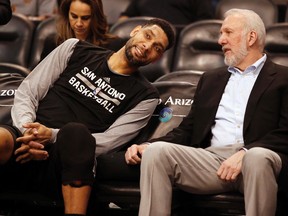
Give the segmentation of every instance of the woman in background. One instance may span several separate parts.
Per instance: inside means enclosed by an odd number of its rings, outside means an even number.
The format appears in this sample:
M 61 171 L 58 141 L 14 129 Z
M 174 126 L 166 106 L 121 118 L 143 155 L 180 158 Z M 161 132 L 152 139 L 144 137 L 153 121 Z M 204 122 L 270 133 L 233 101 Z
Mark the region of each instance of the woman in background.
M 55 37 L 51 37 L 46 40 L 43 51 L 41 57 L 42 59 L 48 54 L 57 46 L 66 40 L 70 38 L 77 38 L 91 43 L 95 45 L 105 47 L 115 51 L 123 46 L 124 42 L 117 37 L 108 33 L 109 30 L 107 20 L 103 10 L 102 0 L 62 0 L 59 10 L 59 14 L 56 22 L 57 32 L 56 39 Z

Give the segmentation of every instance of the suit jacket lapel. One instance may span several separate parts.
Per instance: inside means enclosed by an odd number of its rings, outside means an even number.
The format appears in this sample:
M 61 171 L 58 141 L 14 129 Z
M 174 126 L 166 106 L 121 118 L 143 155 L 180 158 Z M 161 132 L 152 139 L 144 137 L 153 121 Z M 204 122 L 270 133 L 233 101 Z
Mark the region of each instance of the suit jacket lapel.
M 274 63 L 268 59 L 267 59 L 256 81 L 249 97 L 246 109 L 244 120 L 244 127 L 243 131 L 245 135 L 246 128 L 247 129 L 253 115 L 257 106 L 257 104 L 262 95 L 274 79 L 274 75 L 276 74 L 274 67 Z
M 215 120 L 216 113 L 218 109 L 219 104 L 226 86 L 229 79 L 231 75 L 232 74 L 228 72 L 226 66 L 224 70 L 224 68 L 219 70 L 217 75 L 217 79 L 215 81 L 215 76 L 209 83 L 209 89 L 212 91 L 208 91 L 206 92 L 205 103 L 209 103 L 208 107 L 211 107 L 211 111 L 207 114 L 206 112 L 207 116 L 201 118 L 205 118 L 207 119 L 204 130 L 205 134 L 209 131 L 211 130 L 211 126 L 214 124 Z M 215 73 L 214 71 L 210 73 Z

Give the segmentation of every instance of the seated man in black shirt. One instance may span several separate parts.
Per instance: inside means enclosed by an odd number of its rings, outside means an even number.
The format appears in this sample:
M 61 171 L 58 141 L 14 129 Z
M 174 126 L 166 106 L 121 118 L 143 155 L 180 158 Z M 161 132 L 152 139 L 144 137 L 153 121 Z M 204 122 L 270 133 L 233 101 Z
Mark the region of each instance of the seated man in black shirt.
M 54 196 L 58 194 L 63 195 L 65 208 L 65 214 L 85 215 L 90 194 L 95 175 L 96 158 L 100 155 L 116 151 L 136 136 L 141 129 L 146 125 L 156 106 L 159 98 L 157 90 L 137 71 L 138 67 L 146 65 L 159 59 L 165 51 L 174 45 L 175 32 L 169 23 L 160 19 L 152 19 L 142 26 L 137 26 L 132 30 L 130 39 L 117 53 L 74 38 L 64 42 L 42 61 L 21 84 L 16 93 L 12 112 L 13 126 L 3 124 L 0 130 L 0 165 L 1 176 L 10 176 L 9 181 L 17 180 L 13 187 L 19 186 L 28 187 L 33 190 Z M 13 183 L 2 183 L 6 178 L 1 178 L 1 185 L 9 186 Z M 15 170 L 15 177 L 9 174 Z M 59 191 L 55 185 L 61 186 Z M 9 173 L 3 173 L 8 169 Z

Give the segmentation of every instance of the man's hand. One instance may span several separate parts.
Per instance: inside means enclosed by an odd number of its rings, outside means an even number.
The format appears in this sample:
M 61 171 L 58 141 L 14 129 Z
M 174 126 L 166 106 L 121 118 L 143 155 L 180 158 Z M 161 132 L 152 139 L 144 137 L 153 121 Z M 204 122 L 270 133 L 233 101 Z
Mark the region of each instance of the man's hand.
M 22 143 L 21 147 L 19 148 L 15 151 L 15 155 L 17 155 L 16 161 L 20 163 L 24 163 L 29 161 L 32 160 L 46 160 L 49 156 L 47 151 L 44 150 L 44 145 L 48 143 L 49 143 L 50 139 L 52 135 L 52 130 L 43 125 L 39 123 L 35 122 L 36 123 L 27 123 L 22 126 L 27 129 L 22 137 L 17 138 L 16 141 Z
M 22 126 L 27 129 L 22 137 L 17 138 L 16 142 L 21 142 L 27 144 L 31 141 L 35 141 L 39 143 L 45 144 L 49 142 L 51 138 L 52 134 L 52 129 L 45 126 L 39 123 L 35 122 L 36 123 L 27 123 Z
M 241 172 L 242 166 L 242 160 L 245 154 L 245 150 L 241 150 L 236 153 L 223 162 L 217 172 L 218 177 L 223 180 L 228 181 L 235 181 L 237 177 Z
M 127 164 L 136 165 L 136 164 L 140 164 L 142 155 L 144 151 L 148 146 L 148 144 L 144 144 L 138 145 L 135 144 L 128 148 L 125 154 L 125 160 Z
M 16 158 L 16 162 L 23 163 L 25 163 L 31 160 L 46 160 L 49 156 L 48 152 L 46 150 L 42 150 L 44 149 L 44 145 L 36 142 L 35 141 L 31 141 L 27 144 L 22 144 L 20 148 L 19 148 L 15 151 L 15 155 L 19 155 Z

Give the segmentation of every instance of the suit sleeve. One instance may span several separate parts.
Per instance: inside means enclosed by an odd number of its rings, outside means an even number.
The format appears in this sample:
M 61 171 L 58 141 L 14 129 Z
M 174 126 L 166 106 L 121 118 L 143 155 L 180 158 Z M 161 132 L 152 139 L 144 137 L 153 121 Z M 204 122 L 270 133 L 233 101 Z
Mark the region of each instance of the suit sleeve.
M 249 143 L 245 144 L 245 148 L 250 149 L 254 147 L 261 147 L 266 148 L 279 153 L 288 154 L 288 82 L 285 88 L 281 93 L 279 89 L 279 94 L 281 94 L 281 104 L 279 112 L 279 118 L 278 127 L 274 129 L 273 129 L 261 138 L 259 140 Z

